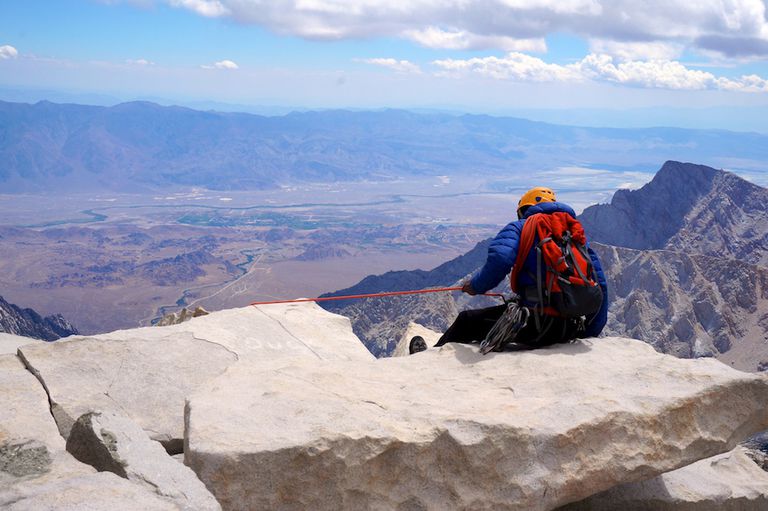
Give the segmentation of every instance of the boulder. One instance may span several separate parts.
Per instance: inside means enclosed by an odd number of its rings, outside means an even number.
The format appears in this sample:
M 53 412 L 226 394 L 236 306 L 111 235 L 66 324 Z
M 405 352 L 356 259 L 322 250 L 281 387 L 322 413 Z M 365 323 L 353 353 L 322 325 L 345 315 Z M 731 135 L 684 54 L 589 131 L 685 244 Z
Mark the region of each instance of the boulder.
M 62 435 L 66 438 L 78 417 L 93 410 L 119 412 L 140 425 L 154 439 L 162 442 L 170 452 L 180 452 L 183 435 L 183 413 L 185 398 L 201 384 L 217 376 L 238 359 L 251 359 L 255 365 L 266 367 L 278 366 L 294 359 L 303 357 L 315 360 L 374 360 L 354 334 L 348 319 L 327 312 L 314 304 L 304 303 L 245 308 L 218 312 L 177 325 L 119 331 L 91 337 L 73 337 L 53 343 L 22 346 L 18 351 L 27 366 L 45 386 L 50 396 L 51 408 Z
M 158 496 L 153 492 L 111 474 L 100 474 L 92 467 L 76 461 L 65 449 L 65 441 L 61 436 L 50 412 L 48 400 L 44 388 L 15 355 L 0 355 L 0 508 L 7 511 L 38 511 L 102 509 L 113 511 L 132 511 L 138 509 L 152 511 L 181 510 L 176 504 Z
M 120 341 L 109 341 L 93 338 L 84 338 L 58 342 L 43 346 L 37 345 L 23 346 L 19 351 L 26 364 L 47 388 L 51 402 L 51 410 L 62 435 L 66 438 L 78 417 L 95 409 L 107 411 L 122 411 L 148 431 L 154 439 L 161 441 L 172 450 L 181 447 L 174 440 L 182 437 L 183 427 L 182 416 L 185 397 L 199 384 L 222 373 L 238 357 L 224 347 L 190 336 L 181 335 L 160 341 L 135 338 Z
M 617 509 L 624 511 L 685 511 L 689 510 L 704 511 L 763 511 L 768 509 L 768 474 L 759 468 L 748 456 L 744 447 L 738 447 L 732 451 L 699 461 L 688 466 L 645 481 L 620 485 L 578 503 L 562 507 L 557 511 L 609 511 Z
M 166 452 L 160 444 L 150 439 L 140 427 L 131 421 L 114 413 L 104 413 L 92 412 L 82 416 L 75 422 L 67 442 L 67 450 L 80 461 L 88 464 L 100 471 L 109 471 L 145 487 L 149 490 L 176 502 L 181 509 L 193 511 L 220 511 L 221 507 L 193 472 L 189 468 L 175 460 Z
M 428 347 L 432 347 L 438 341 L 442 334 L 421 325 L 415 322 L 410 322 L 405 332 L 398 342 L 391 356 L 394 357 L 406 356 L 410 355 L 409 348 L 410 340 L 415 336 L 419 336 L 423 337 Z
M 0 332 L 0 355 L 11 354 L 16 354 L 19 347 L 24 345 L 36 343 L 43 343 L 44 341 L 32 338 L 26 337 Z
M 580 500 L 623 483 L 646 479 L 734 448 L 737 442 L 768 426 L 768 378 L 739 372 L 713 359 L 682 360 L 658 353 L 643 342 L 619 338 L 592 339 L 533 351 L 479 355 L 475 346 L 450 345 L 414 356 L 384 359 L 369 364 L 297 359 L 289 366 L 266 370 L 243 361 L 191 395 L 186 407 L 185 460 L 226 509 L 489 509 L 544 510 Z

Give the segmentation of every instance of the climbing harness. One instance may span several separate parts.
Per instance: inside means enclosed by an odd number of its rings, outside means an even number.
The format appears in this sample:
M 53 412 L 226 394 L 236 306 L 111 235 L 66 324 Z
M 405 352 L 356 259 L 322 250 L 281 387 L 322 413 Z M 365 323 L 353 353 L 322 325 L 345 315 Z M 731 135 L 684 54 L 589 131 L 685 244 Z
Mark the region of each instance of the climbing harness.
M 500 351 L 505 344 L 513 341 L 520 330 L 525 327 L 530 316 L 529 309 L 520 305 L 515 301 L 511 301 L 507 303 L 507 307 L 502 315 L 496 322 L 480 345 L 480 353 L 484 355 L 492 351 L 496 350 Z

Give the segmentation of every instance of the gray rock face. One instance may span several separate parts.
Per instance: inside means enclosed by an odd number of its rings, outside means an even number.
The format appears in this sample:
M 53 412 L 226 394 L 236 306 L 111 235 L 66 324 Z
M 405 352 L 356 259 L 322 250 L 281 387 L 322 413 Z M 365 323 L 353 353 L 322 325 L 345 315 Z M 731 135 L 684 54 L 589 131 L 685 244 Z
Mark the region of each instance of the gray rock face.
M 450 345 L 414 356 L 379 360 L 374 363 L 318 362 L 297 358 L 291 366 L 263 371 L 243 360 L 191 396 L 186 408 L 186 460 L 226 509 L 497 509 L 544 510 L 581 499 L 621 483 L 645 479 L 733 448 L 740 439 L 768 426 L 768 378 L 737 372 L 714 360 L 682 360 L 659 354 L 643 342 L 609 338 L 520 353 L 497 353 L 482 357 L 470 346 Z
M 60 315 L 55 315 L 43 317 L 33 310 L 28 308 L 24 309 L 9 303 L 0 296 L 0 333 L 4 333 L 50 341 L 78 333 L 76 329 Z
M 666 162 L 650 183 L 635 191 L 621 190 L 615 193 L 611 204 L 596 205 L 585 209 L 580 218 L 591 240 L 606 244 L 643 250 L 662 249 L 674 251 L 690 251 L 694 253 L 740 260 L 755 264 L 768 265 L 768 226 L 764 221 L 768 213 L 768 190 L 729 173 L 704 166 L 677 162 Z
M 715 180 L 719 173 L 715 169 L 701 165 L 668 161 L 662 167 L 651 182 L 636 191 L 620 190 L 615 193 L 610 204 L 596 205 L 585 209 L 580 218 L 591 240 L 607 244 L 638 249 L 659 249 L 665 247 L 670 238 L 686 225 L 685 220 L 687 215 L 701 199 L 711 192 Z
M 141 428 L 130 420 L 112 413 L 101 413 L 94 412 L 81 416 L 73 426 L 67 444 L 67 450 L 80 461 L 92 466 L 101 472 L 108 471 L 145 487 L 149 490 L 174 501 L 182 509 L 193 511 L 220 511 L 221 507 L 206 488 L 189 468 L 170 457 L 160 444 L 151 440 Z
M 768 269 L 739 261 L 666 251 L 640 251 L 602 245 L 594 242 L 593 247 L 599 254 L 608 278 L 611 295 L 611 305 L 606 333 L 641 339 L 647 341 L 660 351 L 686 358 L 708 356 L 718 357 L 740 369 L 756 371 L 760 362 L 768 357 L 764 346 L 768 338 Z
M 180 311 L 164 315 L 155 326 L 167 326 L 182 323 L 190 320 L 194 317 L 204 316 L 210 313 L 201 307 L 196 307 L 193 311 L 184 307 Z
M 66 438 L 78 417 L 93 410 L 122 413 L 145 429 L 152 439 L 160 441 L 172 452 L 180 452 L 183 435 L 183 414 L 185 398 L 199 385 L 217 376 L 238 359 L 253 358 L 266 367 L 297 357 L 308 357 L 315 360 L 369 360 L 373 358 L 354 335 L 346 318 L 329 314 L 312 303 L 244 308 L 218 312 L 177 325 L 120 331 L 93 337 L 73 338 L 51 344 L 22 346 L 20 352 L 27 365 L 47 388 L 56 420 L 62 435 Z
M 685 250 L 689 247 L 694 247 L 696 253 L 737 260 L 759 265 L 764 267 L 768 266 L 768 224 L 764 221 L 768 216 L 768 189 L 750 183 L 733 174 L 721 171 L 715 177 L 711 190 L 689 211 L 684 220 L 684 225 L 665 243 L 668 250 Z
M 745 448 L 739 447 L 732 451 L 702 460 L 685 467 L 645 481 L 620 485 L 581 502 L 561 508 L 557 511 L 609 511 L 619 509 L 626 511 L 642 511 L 646 510 L 663 511 L 762 511 L 768 508 L 768 474 L 762 470 L 748 457 Z
M 46 445 L 40 442 L 33 440 L 28 440 L 14 443 L 11 442 L 0 445 L 0 472 L 7 474 L 14 477 L 22 477 L 32 475 L 41 475 L 47 473 L 52 462 L 50 454 Z

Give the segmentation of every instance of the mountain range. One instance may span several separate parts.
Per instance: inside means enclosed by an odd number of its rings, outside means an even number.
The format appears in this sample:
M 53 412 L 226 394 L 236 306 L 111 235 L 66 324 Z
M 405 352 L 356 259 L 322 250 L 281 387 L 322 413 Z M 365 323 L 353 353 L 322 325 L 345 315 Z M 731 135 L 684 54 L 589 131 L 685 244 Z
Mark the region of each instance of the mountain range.
M 0 185 L 5 193 L 34 192 L 49 188 L 59 191 L 142 191 L 192 186 L 218 190 L 262 189 L 303 182 L 384 181 L 410 176 L 475 175 L 487 181 L 490 188 L 504 191 L 515 183 L 515 177 L 536 169 L 591 165 L 604 169 L 641 170 L 670 155 L 682 160 L 695 159 L 753 170 L 768 160 L 768 135 L 710 130 L 693 130 L 669 128 L 619 129 L 562 126 L 507 117 L 417 113 L 395 110 L 367 112 L 340 111 L 298 112 L 278 117 L 194 110 L 180 107 L 166 107 L 146 102 L 131 102 L 109 107 L 40 102 L 35 104 L 0 102 Z
M 667 161 L 649 184 L 635 191 L 618 190 L 610 203 L 588 207 L 580 216 L 593 247 L 600 256 L 609 282 L 610 310 L 606 333 L 638 338 L 652 344 L 657 350 L 685 357 L 715 356 L 741 369 L 752 370 L 768 367 L 768 240 L 768 191 L 730 173 L 701 165 Z M 459 310 L 489 303 L 457 295 L 440 294 L 409 297 L 405 299 L 379 299 L 325 306 L 352 319 L 355 330 L 374 353 L 386 353 L 411 319 L 439 330 L 446 328 Z M 420 272 L 410 277 L 409 272 L 395 272 L 365 279 L 358 285 L 334 294 L 365 293 L 418 288 L 418 284 L 425 282 L 432 286 L 455 285 L 480 267 L 486 254 L 487 240 L 464 256 L 428 272 Z M 506 281 L 500 290 L 509 292 Z

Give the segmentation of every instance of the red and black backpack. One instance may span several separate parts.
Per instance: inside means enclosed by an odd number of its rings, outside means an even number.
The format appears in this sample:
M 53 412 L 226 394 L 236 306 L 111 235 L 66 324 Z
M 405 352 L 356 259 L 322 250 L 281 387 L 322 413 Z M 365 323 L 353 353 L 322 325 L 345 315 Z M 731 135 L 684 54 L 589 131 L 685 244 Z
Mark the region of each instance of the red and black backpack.
M 522 270 L 531 248 L 536 250 L 535 290 L 525 289 L 526 300 L 537 303 L 532 309 L 537 316 L 541 314 L 569 318 L 576 318 L 598 313 L 604 297 L 590 258 L 586 249 L 586 237 L 581 223 L 566 212 L 554 213 L 538 213 L 527 218 L 522 229 L 517 258 L 510 277 L 512 290 L 519 294 L 523 291 L 517 289 L 517 277 Z

